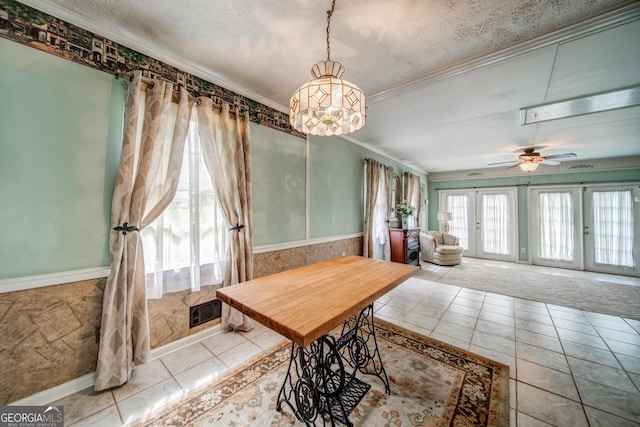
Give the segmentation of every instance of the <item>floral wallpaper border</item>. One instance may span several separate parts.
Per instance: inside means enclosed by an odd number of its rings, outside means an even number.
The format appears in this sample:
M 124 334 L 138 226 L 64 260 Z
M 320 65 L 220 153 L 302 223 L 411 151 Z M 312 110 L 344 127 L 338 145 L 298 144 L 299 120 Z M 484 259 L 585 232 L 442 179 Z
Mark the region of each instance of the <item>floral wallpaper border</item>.
M 212 98 L 215 105 L 226 103 L 236 106 L 242 111 L 248 111 L 250 120 L 258 124 L 276 129 L 304 139 L 305 135 L 291 127 L 288 114 L 279 111 L 167 64 L 121 45 L 106 38 L 37 10 L 14 0 L 0 0 L 0 37 L 40 50 L 119 77 L 123 77 L 132 70 L 141 69 L 145 77 L 161 79 L 184 85 L 193 96 L 206 96 Z

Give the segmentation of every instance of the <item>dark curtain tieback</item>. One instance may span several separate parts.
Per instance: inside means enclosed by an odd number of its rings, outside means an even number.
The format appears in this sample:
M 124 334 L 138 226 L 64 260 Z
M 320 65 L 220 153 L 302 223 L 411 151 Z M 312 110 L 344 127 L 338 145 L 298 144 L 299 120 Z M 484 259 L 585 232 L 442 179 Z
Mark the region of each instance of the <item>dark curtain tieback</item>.
M 128 232 L 139 231 L 141 230 L 136 226 L 130 226 L 126 221 L 122 226 L 118 226 L 113 228 L 114 231 L 122 232 L 123 235 L 126 235 Z
M 237 223 L 236 226 L 230 228 L 229 231 L 235 231 L 240 232 L 241 229 L 245 227 L 243 224 L 241 224 Z

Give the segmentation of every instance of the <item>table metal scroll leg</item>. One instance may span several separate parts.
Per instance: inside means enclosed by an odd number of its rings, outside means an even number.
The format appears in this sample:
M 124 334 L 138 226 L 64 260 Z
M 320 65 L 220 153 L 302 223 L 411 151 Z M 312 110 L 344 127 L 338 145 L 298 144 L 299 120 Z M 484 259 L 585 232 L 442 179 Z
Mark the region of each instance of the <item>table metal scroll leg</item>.
M 364 374 L 377 376 L 384 384 L 386 393 L 390 395 L 390 385 L 381 357 L 375 334 L 373 303 L 362 310 L 355 321 L 355 335 L 347 345 L 351 365 L 357 367 L 360 372 Z M 352 326 L 354 322 L 353 318 L 345 322 L 343 329 L 348 328 L 348 321 Z

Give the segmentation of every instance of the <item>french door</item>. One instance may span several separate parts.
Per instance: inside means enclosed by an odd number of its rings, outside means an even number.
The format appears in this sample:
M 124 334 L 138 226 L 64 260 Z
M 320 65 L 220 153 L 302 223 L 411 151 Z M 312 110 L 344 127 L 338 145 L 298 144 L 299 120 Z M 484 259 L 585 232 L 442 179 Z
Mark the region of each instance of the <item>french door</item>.
M 640 254 L 640 189 L 638 185 L 610 186 L 587 187 L 584 194 L 585 218 L 584 236 L 585 240 L 585 261 L 587 270 L 607 273 L 631 275 L 639 276 L 637 259 Z
M 452 218 L 449 222 L 449 232 L 460 239 L 460 243 L 465 249 L 464 255 L 481 258 L 508 261 L 516 261 L 517 257 L 517 189 L 512 187 L 506 188 L 494 188 L 470 190 L 448 190 L 440 192 L 440 210 L 451 213 Z
M 640 190 L 637 185 L 603 185 L 563 187 L 529 188 L 529 235 L 532 263 L 538 265 L 638 276 L 638 254 L 640 254 Z
M 582 210 L 582 191 L 580 187 L 554 188 L 529 188 L 529 238 L 532 263 L 538 265 L 575 269 L 583 269 Z

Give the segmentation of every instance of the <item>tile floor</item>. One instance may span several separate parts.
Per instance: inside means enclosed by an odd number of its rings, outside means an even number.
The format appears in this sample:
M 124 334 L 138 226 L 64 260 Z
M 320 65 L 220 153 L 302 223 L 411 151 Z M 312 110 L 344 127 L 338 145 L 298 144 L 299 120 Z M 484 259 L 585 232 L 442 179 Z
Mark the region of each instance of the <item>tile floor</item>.
M 412 278 L 378 300 L 375 305 L 377 316 L 412 330 L 509 365 L 510 369 L 510 422 L 512 426 L 623 426 L 640 425 L 640 321 L 590 312 Z M 131 381 L 119 389 L 97 394 L 88 389 L 54 402 L 65 406 L 65 425 L 88 426 L 111 426 L 127 425 L 165 405 L 280 341 L 282 337 L 258 324 L 255 329 L 247 333 L 223 332 L 136 368 Z M 607 275 L 605 280 L 640 285 L 640 279 Z M 595 278 L 591 273 L 564 271 L 559 274 Z M 505 263 L 500 267 L 536 269 L 536 267 Z M 443 268 L 426 264 L 423 268 Z M 464 262 L 483 262 L 469 259 Z

